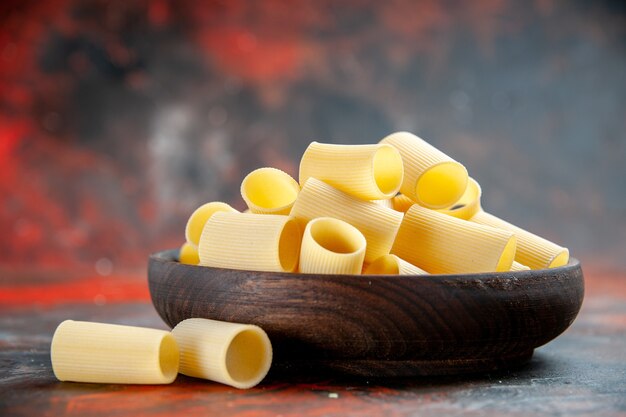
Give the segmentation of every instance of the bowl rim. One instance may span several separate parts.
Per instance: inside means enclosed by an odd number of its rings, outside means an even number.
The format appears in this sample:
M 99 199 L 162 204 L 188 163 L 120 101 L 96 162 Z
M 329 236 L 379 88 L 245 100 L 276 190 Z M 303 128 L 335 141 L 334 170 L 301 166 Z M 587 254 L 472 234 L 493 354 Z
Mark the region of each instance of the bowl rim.
M 523 363 L 530 358 L 534 349 L 555 339 L 571 325 L 579 313 L 584 297 L 584 276 L 578 260 L 572 257 L 567 265 L 551 269 L 462 274 L 430 275 L 331 275 L 239 270 L 182 264 L 177 261 L 178 248 L 150 254 L 148 265 L 148 281 L 153 306 L 164 321 L 171 326 L 188 317 L 203 317 L 218 320 L 252 323 L 262 327 L 281 345 L 279 365 L 285 370 L 298 369 L 298 357 L 285 352 L 305 350 L 310 355 L 305 364 L 325 373 L 378 377 L 455 374 L 503 369 L 514 363 Z M 431 311 L 435 299 L 443 303 L 440 312 L 417 315 L 407 323 L 401 319 L 393 324 L 400 338 L 385 339 L 382 333 L 374 332 L 371 340 L 362 346 L 340 331 L 330 348 L 310 331 L 310 324 L 304 332 L 297 324 L 284 326 L 284 319 L 296 313 L 316 322 L 325 322 L 317 317 L 328 312 L 322 306 L 332 305 L 331 311 L 347 326 L 371 326 L 354 320 L 360 316 L 388 316 L 382 308 L 365 309 L 369 313 L 359 313 L 359 308 L 347 309 L 358 313 L 343 314 L 336 306 L 344 301 L 354 305 L 355 294 L 370 294 L 364 299 L 381 296 L 393 302 L 397 294 L 402 294 L 398 308 L 414 313 Z M 511 320 L 508 311 L 518 311 L 525 319 L 511 321 L 523 333 L 510 339 L 497 324 L 486 335 L 470 326 L 469 337 L 455 325 L 445 331 L 447 320 L 459 321 L 456 309 L 460 304 L 464 310 L 486 314 L 492 311 L 503 311 L 507 314 L 493 316 L 496 322 Z M 335 356 L 338 349 L 355 343 L 360 350 L 353 354 Z M 435 334 L 435 338 L 411 336 L 415 326 L 423 329 L 421 335 Z M 285 302 L 276 304 L 275 289 L 286 295 Z M 535 327 L 536 317 L 545 317 L 545 311 L 553 320 L 541 320 L 541 325 Z M 436 317 L 433 334 L 429 326 L 420 324 Z M 290 297 L 288 291 L 313 290 L 301 292 L 302 296 Z M 350 291 L 329 292 L 328 288 L 340 290 L 342 286 L 349 287 Z M 326 295 L 320 299 L 315 289 L 324 290 Z M 406 353 L 409 349 L 421 349 L 420 354 Z M 398 355 L 388 350 L 389 346 L 400 349 Z M 493 350 L 484 350 L 485 343 L 493 344 Z M 418 300 L 417 305 L 407 304 L 407 300 Z M 278 308 L 276 315 L 263 313 Z M 531 325 L 532 333 L 524 332 Z M 388 317 L 399 317 L 397 312 Z M 219 294 L 214 298 L 208 294 Z

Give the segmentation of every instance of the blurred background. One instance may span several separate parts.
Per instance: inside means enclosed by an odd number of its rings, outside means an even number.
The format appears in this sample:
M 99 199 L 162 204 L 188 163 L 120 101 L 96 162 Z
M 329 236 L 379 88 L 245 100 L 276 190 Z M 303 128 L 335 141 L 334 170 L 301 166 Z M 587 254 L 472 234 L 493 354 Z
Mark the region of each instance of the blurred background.
M 272 165 L 296 176 L 299 158 L 310 140 L 343 143 L 374 143 L 397 129 L 414 132 L 463 163 L 483 187 L 483 206 L 489 211 L 566 246 L 589 267 L 626 268 L 626 3 L 622 1 L 506 0 L 455 1 L 214 1 L 128 0 L 121 2 L 88 0 L 3 1 L 0 8 L 0 267 L 4 270 L 86 270 L 102 276 L 128 271 L 144 272 L 149 252 L 181 245 L 187 216 L 201 203 L 219 199 L 243 209 L 238 185 L 249 170 Z

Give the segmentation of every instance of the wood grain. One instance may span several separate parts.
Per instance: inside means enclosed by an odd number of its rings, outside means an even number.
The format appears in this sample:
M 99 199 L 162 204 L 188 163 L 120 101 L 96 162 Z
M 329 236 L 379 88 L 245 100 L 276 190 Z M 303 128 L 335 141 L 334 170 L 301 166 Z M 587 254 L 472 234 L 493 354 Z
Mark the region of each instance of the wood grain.
M 280 369 L 297 369 L 303 364 L 323 371 L 368 376 L 398 376 L 484 372 L 520 363 L 532 355 L 533 350 L 558 336 L 573 322 L 582 304 L 584 285 L 582 270 L 577 260 L 564 267 L 547 270 L 464 275 L 402 276 L 367 276 L 313 275 L 243 271 L 185 265 L 176 262 L 177 251 L 171 250 L 151 255 L 149 262 L 149 287 L 154 306 L 165 322 L 172 327 L 185 318 L 200 317 L 259 325 L 269 334 L 275 350 L 275 366 Z

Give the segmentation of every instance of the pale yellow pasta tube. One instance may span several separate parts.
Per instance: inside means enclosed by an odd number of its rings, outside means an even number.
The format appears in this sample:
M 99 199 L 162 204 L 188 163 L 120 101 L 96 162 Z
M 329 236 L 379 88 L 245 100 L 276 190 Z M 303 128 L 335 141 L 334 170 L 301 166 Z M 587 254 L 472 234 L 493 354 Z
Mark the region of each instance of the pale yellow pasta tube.
M 466 168 L 462 165 L 417 136 L 407 132 L 396 132 L 382 139 L 380 143 L 390 144 L 398 149 L 401 153 L 404 166 L 404 178 L 400 189 L 401 193 L 407 196 L 422 206 L 434 209 L 439 209 L 451 206 L 462 196 L 467 185 L 468 175 Z
M 484 211 L 480 211 L 470 219 L 471 221 L 480 224 L 498 228 L 512 232 L 517 236 L 517 251 L 515 257 L 516 261 L 533 269 L 540 269 L 557 267 L 562 266 L 567 264 L 569 260 L 569 250 L 534 234 L 518 227 Z
M 199 258 L 198 254 L 197 247 L 187 242 L 185 242 L 181 247 L 179 251 L 179 262 L 183 264 L 195 265 L 199 265 Z
M 207 222 L 203 231 L 198 249 L 200 261 L 200 265 L 215 267 L 245 270 L 283 272 L 293 272 L 297 268 L 302 235 L 302 231 L 298 222 L 292 217 L 281 215 L 270 215 L 220 212 L 213 215 Z
M 241 389 L 251 388 L 259 383 L 266 375 L 270 368 L 272 360 L 272 346 L 266 333 L 259 326 L 224 322 L 199 318 L 190 318 L 182 321 L 171 331 L 180 348 L 180 373 L 188 376 L 202 378 L 226 384 Z
M 511 266 L 510 271 L 520 271 L 529 270 L 531 269 L 527 266 L 523 265 L 518 262 L 514 261 Z
M 393 209 L 393 203 L 392 199 L 381 199 L 379 200 L 371 200 L 372 202 L 387 208 Z
M 309 177 L 313 177 L 325 182 L 336 188 L 349 194 L 365 200 L 384 199 L 391 198 L 398 192 L 403 179 L 403 166 L 401 154 L 393 146 L 385 144 L 357 145 L 341 145 L 312 142 L 305 151 L 300 163 L 299 178 L 300 184 L 304 185 Z
M 201 206 L 194 211 L 188 220 L 185 230 L 186 241 L 194 246 L 198 246 L 202 231 L 207 220 L 216 212 L 236 212 L 238 211 L 226 203 L 220 202 L 210 202 Z
M 416 204 L 415 201 L 414 201 L 405 195 L 401 194 L 396 195 L 392 200 L 394 210 L 405 213 L 412 205 Z
M 361 274 L 366 248 L 366 239 L 358 229 L 344 221 L 328 217 L 321 217 L 309 221 L 304 232 L 300 256 L 299 272 L 304 273 L 331 274 Z
M 436 211 L 424 208 L 416 204 L 409 209 L 405 215 L 392 249 L 391 253 L 434 274 L 449 273 L 469 273 L 503 271 L 509 271 L 515 255 L 516 239 L 513 233 L 492 227 L 480 225 L 440 213 Z
M 300 189 L 298 183 L 288 174 L 278 169 L 265 167 L 253 171 L 246 176 L 242 182 L 241 187 L 241 195 L 249 208 L 251 213 L 264 214 L 281 214 L 288 215 Z
M 175 340 L 169 332 L 154 329 L 108 324 L 66 320 L 57 327 L 51 343 L 51 356 L 53 372 L 57 378 L 62 381 L 101 383 L 145 384 L 170 384 L 176 378 L 179 367 L 179 350 Z
M 476 214 L 481 208 L 481 188 L 477 181 L 472 178 L 469 178 L 466 190 L 461 198 L 451 206 L 444 209 L 438 210 L 439 212 L 465 220 L 468 220 Z
M 369 201 L 364 201 L 338 190 L 323 182 L 311 177 L 307 181 L 303 187 L 292 209 L 291 215 L 304 224 L 317 217 L 333 217 L 346 222 L 357 228 L 364 236 L 367 242 L 365 261 L 370 262 L 379 257 L 389 253 L 402 219 L 403 214 Z
M 395 255 L 385 255 L 380 257 L 373 262 L 364 270 L 363 274 L 378 275 L 427 275 L 427 272 L 407 262 Z

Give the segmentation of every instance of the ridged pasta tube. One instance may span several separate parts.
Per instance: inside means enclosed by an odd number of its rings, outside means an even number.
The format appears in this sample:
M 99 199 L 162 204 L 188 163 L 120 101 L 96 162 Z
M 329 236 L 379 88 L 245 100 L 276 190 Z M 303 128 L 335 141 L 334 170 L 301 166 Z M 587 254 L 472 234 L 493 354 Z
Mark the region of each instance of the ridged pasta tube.
M 249 208 L 251 213 L 264 214 L 281 214 L 288 215 L 300 189 L 298 183 L 288 174 L 278 169 L 269 167 L 264 167 L 253 171 L 246 176 L 242 182 L 241 187 L 241 195 Z
M 508 231 L 514 233 L 517 237 L 517 251 L 515 257 L 516 261 L 533 269 L 542 269 L 562 266 L 567 264 L 569 260 L 569 250 L 532 233 L 518 227 L 484 211 L 479 211 L 470 220 L 476 223 L 493 227 Z
M 476 214 L 481 208 L 481 195 L 482 193 L 481 188 L 477 181 L 470 177 L 465 191 L 461 198 L 451 206 L 444 209 L 438 210 L 439 212 L 465 220 L 468 220 Z
M 300 256 L 299 272 L 304 273 L 331 274 L 361 274 L 366 248 L 366 239 L 358 229 L 344 221 L 329 217 L 320 217 L 309 221 L 304 232 Z
M 510 271 L 519 271 L 530 270 L 530 267 L 523 265 L 518 262 L 514 261 L 511 266 Z
M 369 201 L 364 201 L 349 195 L 311 176 L 303 187 L 292 209 L 291 215 L 304 224 L 317 217 L 332 217 L 346 222 L 357 228 L 364 236 L 367 242 L 365 261 L 370 262 L 381 256 L 389 253 L 402 219 L 403 214 Z
M 220 202 L 209 202 L 197 208 L 190 217 L 186 225 L 185 232 L 186 241 L 196 247 L 199 243 L 200 237 L 205 224 L 212 215 L 217 212 L 238 212 L 238 211 L 226 203 Z
M 195 265 L 199 265 L 199 258 L 198 254 L 197 247 L 187 242 L 185 242 L 181 247 L 179 251 L 179 262 L 183 264 Z
M 244 324 L 232 323 L 199 318 L 191 318 L 182 321 L 175 326 L 172 333 L 180 348 L 180 373 L 188 376 L 202 378 L 226 384 L 241 389 L 251 388 L 261 382 L 270 369 L 272 360 L 272 346 L 266 333 L 259 326 Z
M 409 209 L 405 215 L 392 249 L 391 253 L 433 274 L 458 273 L 471 273 L 501 271 L 509 271 L 515 255 L 516 239 L 513 233 L 499 229 L 474 223 L 446 215 L 433 210 L 424 208 L 416 204 Z
M 58 380 L 65 381 L 100 383 L 143 384 L 169 384 L 176 378 L 179 367 L 179 350 L 176 342 L 170 333 L 160 330 L 110 324 L 66 320 L 57 327 L 51 343 L 51 358 L 53 371 Z
M 433 209 L 439 209 L 448 207 L 455 203 L 463 194 L 467 185 L 468 175 L 466 168 L 461 164 L 415 135 L 407 132 L 396 132 L 382 139 L 380 143 L 390 144 L 398 149 L 401 153 L 404 166 L 404 178 L 400 189 L 401 193 L 407 196 L 422 206 Z
M 412 205 L 416 204 L 415 201 L 414 201 L 405 195 L 401 194 L 396 195 L 392 200 L 394 210 L 405 213 Z
M 365 269 L 363 273 L 365 274 L 378 275 L 428 275 L 427 272 L 407 262 L 395 255 L 385 255 L 380 257 L 370 264 Z
M 393 146 L 385 144 L 357 145 L 343 145 L 312 142 L 305 151 L 300 162 L 299 177 L 300 184 L 304 185 L 309 177 L 313 177 L 325 182 L 334 187 L 349 194 L 365 200 L 385 199 L 393 197 L 399 191 L 403 178 L 403 164 L 401 155 Z
M 387 208 L 393 209 L 393 203 L 392 199 L 382 199 L 378 200 L 371 200 L 371 202 L 372 202 Z
M 284 272 L 293 272 L 297 268 L 302 235 L 302 231 L 298 222 L 292 217 L 281 215 L 219 212 L 214 214 L 207 222 L 203 231 L 198 249 L 200 265 L 215 267 L 245 270 Z

